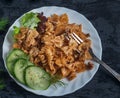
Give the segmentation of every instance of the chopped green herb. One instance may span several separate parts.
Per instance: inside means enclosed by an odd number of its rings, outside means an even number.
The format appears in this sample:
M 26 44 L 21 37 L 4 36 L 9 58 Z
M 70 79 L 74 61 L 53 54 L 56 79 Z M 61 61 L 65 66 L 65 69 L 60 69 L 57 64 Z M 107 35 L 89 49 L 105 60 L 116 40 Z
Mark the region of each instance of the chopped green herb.
M 13 35 L 15 35 L 19 33 L 20 32 L 20 28 L 16 26 L 13 27 L 14 31 L 13 29 Z
M 53 84 L 59 81 L 60 81 L 61 77 L 62 76 L 56 75 L 52 76 L 51 77 L 51 84 Z
M 36 26 L 37 28 L 38 22 L 40 22 L 40 20 L 37 16 L 39 15 L 36 13 L 31 12 L 26 14 L 21 18 L 20 22 L 22 26 L 32 28 L 30 29 L 34 29 Z
M 58 84 L 60 86 L 65 86 L 67 84 L 60 80 L 62 77 L 58 75 L 54 75 L 56 76 L 51 76 L 51 84 L 53 84 L 56 89 Z

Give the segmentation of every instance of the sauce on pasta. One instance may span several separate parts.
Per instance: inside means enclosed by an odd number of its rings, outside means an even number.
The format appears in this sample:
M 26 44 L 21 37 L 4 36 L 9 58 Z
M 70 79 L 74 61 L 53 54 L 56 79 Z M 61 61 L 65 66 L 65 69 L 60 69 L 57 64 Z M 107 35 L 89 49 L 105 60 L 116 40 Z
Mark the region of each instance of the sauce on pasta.
M 37 66 L 39 66 L 43 68 L 52 75 L 58 75 L 62 77 L 60 78 L 67 78 L 68 80 L 72 80 L 76 77 L 77 73 L 83 72 L 83 71 L 92 69 L 93 67 L 93 65 L 90 61 L 87 65 L 85 62 L 87 60 L 91 59 L 91 57 L 89 51 L 88 51 L 91 45 L 91 40 L 89 39 L 90 35 L 88 34 L 83 33 L 81 24 L 79 25 L 74 23 L 70 24 L 69 21 L 68 15 L 66 13 L 61 15 L 54 14 L 49 17 L 46 18 L 42 13 L 37 16 L 41 19 L 42 23 L 39 23 L 37 29 L 35 30 L 23 27 L 20 28 L 20 33 L 14 36 L 16 40 L 17 41 L 13 44 L 13 48 L 18 48 L 22 50 L 30 56 L 30 60 Z M 67 39 L 66 34 L 74 32 L 75 33 L 76 33 L 83 41 L 83 43 L 79 44 L 73 39 L 71 38 Z

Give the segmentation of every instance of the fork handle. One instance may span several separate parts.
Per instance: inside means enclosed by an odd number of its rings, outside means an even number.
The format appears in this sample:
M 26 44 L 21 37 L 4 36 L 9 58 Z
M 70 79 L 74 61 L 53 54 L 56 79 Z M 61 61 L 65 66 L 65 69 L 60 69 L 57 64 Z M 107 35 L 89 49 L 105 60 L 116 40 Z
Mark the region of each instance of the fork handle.
M 120 82 L 120 74 L 118 73 L 110 67 L 108 66 L 110 65 L 108 65 L 101 60 L 97 57 L 93 57 L 95 58 L 93 60 L 100 64 L 108 71 Z

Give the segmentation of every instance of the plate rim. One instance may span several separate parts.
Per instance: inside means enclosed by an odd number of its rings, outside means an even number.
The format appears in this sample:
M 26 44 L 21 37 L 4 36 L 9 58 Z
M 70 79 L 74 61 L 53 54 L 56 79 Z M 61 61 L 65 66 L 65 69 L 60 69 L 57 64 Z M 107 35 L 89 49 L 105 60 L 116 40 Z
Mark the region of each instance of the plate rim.
M 4 63 L 4 65 L 8 73 L 13 80 L 20 86 L 31 93 L 33 93 L 37 95 L 41 95 L 49 97 L 55 96 L 54 95 L 50 96 L 52 95 L 48 96 L 50 95 L 38 94 L 37 93 L 30 91 L 32 90 L 27 89 L 22 86 L 24 84 L 20 85 L 22 84 L 20 83 L 10 74 L 6 65 L 6 62 L 4 58 L 4 52 L 3 54 L 4 49 L 3 48 L 5 40 L 9 33 L 15 23 L 15 22 L 19 21 L 20 18 L 25 14 L 29 12 L 34 12 L 32 11 L 37 10 L 41 8 L 57 8 L 70 10 L 76 12 L 82 16 L 83 18 L 87 20 L 87 23 L 88 21 L 90 26 L 91 24 L 92 28 L 94 28 L 95 31 L 98 39 L 99 40 L 100 50 L 101 54 L 100 52 L 100 57 L 99 57 L 101 60 L 102 56 L 102 45 L 101 40 L 99 34 L 96 29 L 93 25 L 84 15 L 79 12 L 78 12 L 75 10 L 69 8 L 57 6 L 44 6 L 42 7 L 36 8 L 26 12 L 16 19 L 13 23 L 9 28 L 4 38 L 2 49 L 2 56 Z M 69 92 L 59 95 L 55 95 L 56 96 L 61 96 L 65 95 L 70 94 L 82 88 L 83 87 L 90 82 L 98 70 L 99 66 L 99 63 L 98 66 L 94 73 L 92 75 L 87 81 L 88 82 L 84 83 L 80 88 L 79 86 L 79 89 L 74 89 L 73 91 Z

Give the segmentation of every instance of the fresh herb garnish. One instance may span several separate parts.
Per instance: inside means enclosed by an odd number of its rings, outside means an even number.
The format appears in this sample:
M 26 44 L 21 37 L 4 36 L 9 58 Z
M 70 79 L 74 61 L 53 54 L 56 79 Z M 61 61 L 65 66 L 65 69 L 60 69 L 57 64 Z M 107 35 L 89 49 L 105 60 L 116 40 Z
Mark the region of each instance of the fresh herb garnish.
M 15 35 L 19 33 L 20 32 L 20 28 L 16 26 L 14 26 L 13 29 L 13 35 Z
M 21 18 L 20 22 L 21 24 L 21 26 L 27 27 L 33 29 L 36 27 L 37 27 L 37 26 L 40 21 L 40 20 L 37 16 L 39 15 L 36 13 L 31 12 L 26 14 Z
M 0 20 L 0 29 L 1 31 L 5 29 L 5 28 L 8 23 L 8 19 L 3 19 L 5 18 L 1 19 Z
M 51 76 L 51 84 L 53 84 L 53 85 L 56 89 L 58 85 L 61 86 L 65 86 L 67 84 L 60 80 L 62 77 L 59 75 L 53 75 L 55 76 Z

